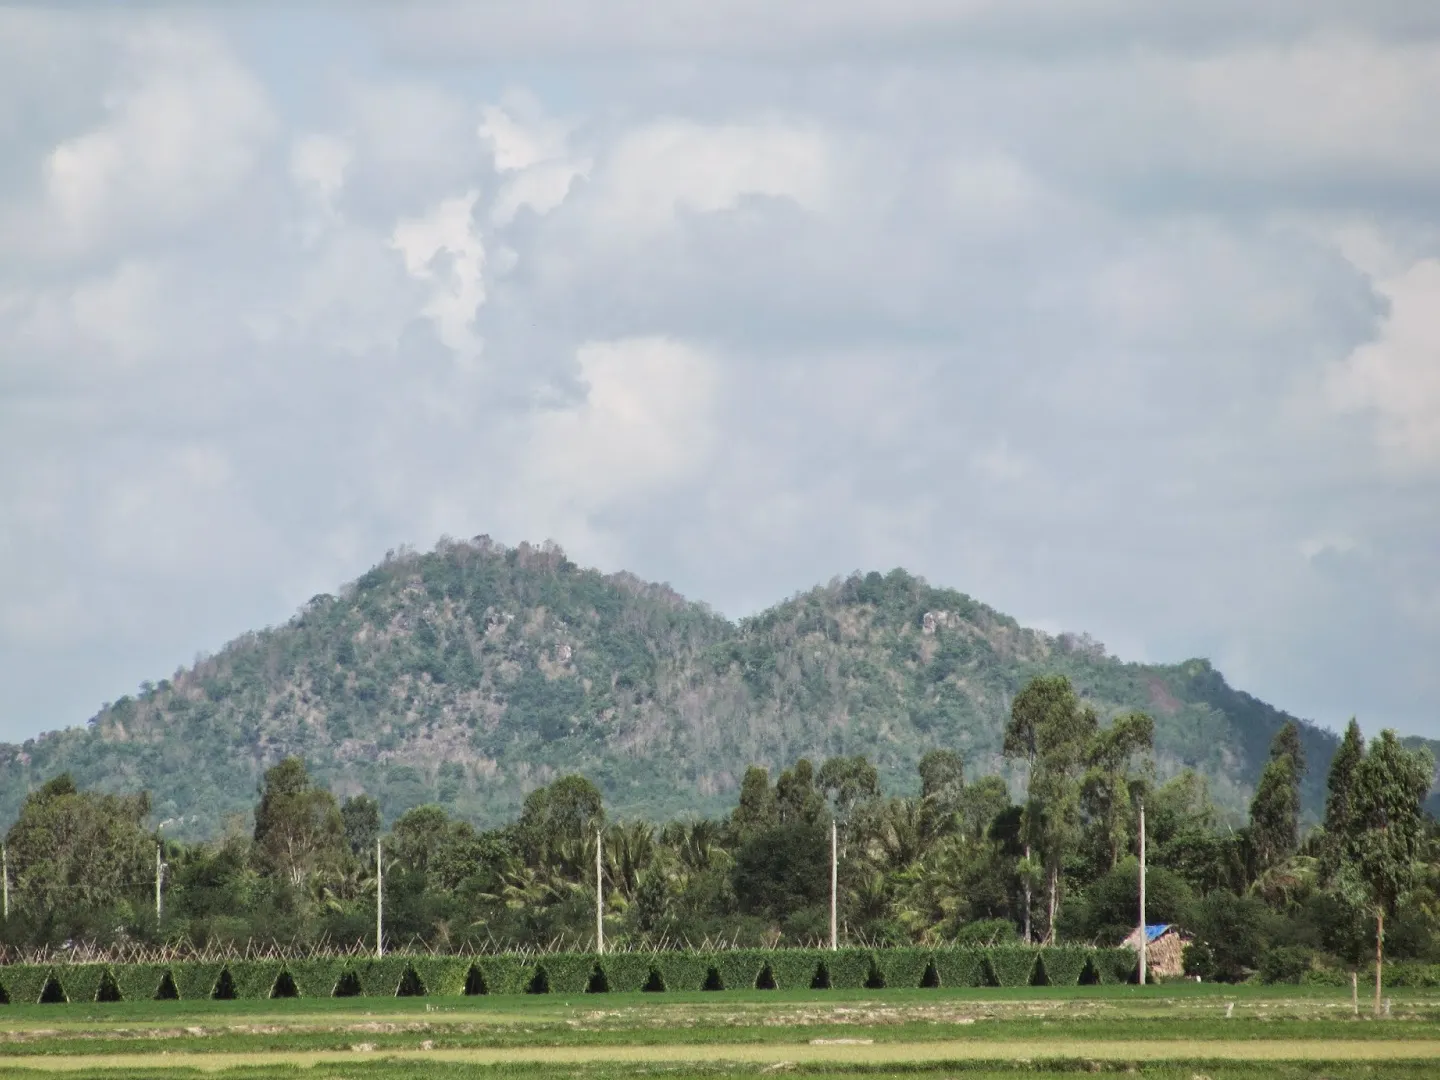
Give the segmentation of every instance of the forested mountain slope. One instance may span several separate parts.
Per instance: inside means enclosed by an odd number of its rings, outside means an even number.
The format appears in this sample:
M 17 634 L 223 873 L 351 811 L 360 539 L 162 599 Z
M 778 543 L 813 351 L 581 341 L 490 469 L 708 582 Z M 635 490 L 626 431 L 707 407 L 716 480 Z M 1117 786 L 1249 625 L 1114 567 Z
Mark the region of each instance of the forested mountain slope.
M 65 769 L 82 785 L 153 792 L 156 813 L 177 834 L 213 833 L 227 814 L 249 810 L 263 768 L 296 753 L 340 796 L 365 790 L 379 799 L 387 817 L 430 800 L 484 823 L 510 817 L 526 790 L 564 771 L 582 770 L 600 785 L 617 814 L 663 816 L 726 810 L 747 764 L 786 765 L 801 756 L 867 753 L 892 791 L 912 788 L 918 756 L 937 745 L 961 750 L 972 773 L 998 771 L 1002 728 L 1012 694 L 1036 672 L 1062 671 L 1103 714 L 1139 707 L 1156 717 L 1156 761 L 1163 774 L 1191 765 L 1209 775 L 1217 802 L 1242 806 L 1285 714 L 1233 688 L 1203 659 L 1167 666 L 1121 663 L 1086 638 L 1048 637 L 953 590 L 935 588 L 901 570 L 837 579 L 736 624 L 660 585 L 579 568 L 554 546 L 507 548 L 484 539 L 441 543 L 432 553 L 396 553 L 335 596 L 317 596 L 284 626 L 245 635 L 190 669 L 103 708 L 87 725 L 0 748 L 0 824 L 11 821 L 26 790 Z M 1303 724 L 1307 808 L 1318 808 L 1335 736 Z

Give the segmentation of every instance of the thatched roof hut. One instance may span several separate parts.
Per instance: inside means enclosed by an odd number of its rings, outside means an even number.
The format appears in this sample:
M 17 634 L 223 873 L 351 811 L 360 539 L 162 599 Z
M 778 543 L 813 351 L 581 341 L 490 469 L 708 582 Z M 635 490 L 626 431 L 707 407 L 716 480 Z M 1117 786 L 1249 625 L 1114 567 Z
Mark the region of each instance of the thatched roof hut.
M 1146 944 L 1147 972 L 1155 978 L 1179 978 L 1184 975 L 1183 960 L 1183 949 L 1193 938 L 1183 933 L 1178 926 L 1171 924 L 1150 924 L 1143 928 Z M 1139 952 L 1141 939 L 1141 928 L 1137 927 L 1122 944 Z

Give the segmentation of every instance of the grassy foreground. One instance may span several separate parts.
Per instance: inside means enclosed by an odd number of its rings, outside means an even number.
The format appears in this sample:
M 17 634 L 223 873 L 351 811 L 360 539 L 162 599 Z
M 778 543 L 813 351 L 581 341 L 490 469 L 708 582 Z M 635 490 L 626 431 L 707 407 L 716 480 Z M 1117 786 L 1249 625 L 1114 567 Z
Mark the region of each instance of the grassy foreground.
M 461 1077 L 603 1080 L 622 1075 L 680 1080 L 775 1076 L 885 1080 L 902 1077 L 1037 1077 L 1113 1071 L 1168 1079 L 1414 1077 L 1440 1075 L 1440 992 L 1414 991 L 1391 994 L 1388 1017 L 1354 1016 L 1348 995 L 1321 988 L 1186 986 L 960 990 L 700 993 L 681 995 L 614 994 L 515 998 L 343 999 L 10 1006 L 0 1009 L 0 1077 L 184 1077 L 188 1076 L 346 1078 Z

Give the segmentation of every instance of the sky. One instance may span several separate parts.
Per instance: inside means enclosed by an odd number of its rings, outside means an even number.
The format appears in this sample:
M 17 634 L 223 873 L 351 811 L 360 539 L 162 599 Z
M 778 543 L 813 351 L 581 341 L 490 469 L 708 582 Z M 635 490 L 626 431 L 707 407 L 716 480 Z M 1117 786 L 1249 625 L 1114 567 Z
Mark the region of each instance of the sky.
M 570 0 L 476 3 L 0 6 L 0 740 L 85 722 L 99 707 L 350 580 L 401 544 L 428 550 L 441 536 L 558 542 L 576 562 L 661 580 L 735 618 L 850 570 L 902 566 L 1049 631 L 1088 631 L 1127 661 L 1212 660 L 1234 685 L 1315 722 L 1440 736 L 1440 25 L 1431 0 L 829 0 Z

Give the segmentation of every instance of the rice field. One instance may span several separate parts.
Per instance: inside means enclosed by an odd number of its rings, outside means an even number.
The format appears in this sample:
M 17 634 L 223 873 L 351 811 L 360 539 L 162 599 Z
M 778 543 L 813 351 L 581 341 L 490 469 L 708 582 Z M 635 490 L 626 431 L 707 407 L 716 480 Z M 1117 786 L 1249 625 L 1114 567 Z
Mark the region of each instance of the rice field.
M 74 1078 L 290 1077 L 395 1080 L 408 1076 L 602 1080 L 621 1075 L 683 1080 L 786 1076 L 839 1079 L 1041 1077 L 1105 1071 L 1165 1079 L 1424 1077 L 1440 1075 L 1440 992 L 1398 991 L 1389 997 L 1389 1015 L 1372 1019 L 1363 1001 L 1357 1016 L 1348 995 L 1323 989 L 1184 986 L 885 991 L 769 991 L 673 994 L 541 995 L 503 998 L 345 999 L 57 1004 L 0 1007 L 0 1080 L 56 1074 Z

